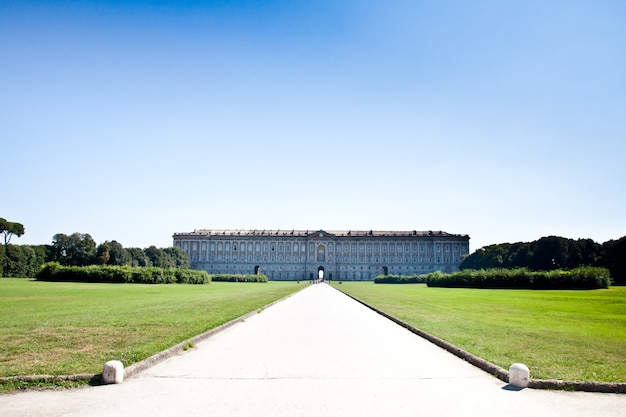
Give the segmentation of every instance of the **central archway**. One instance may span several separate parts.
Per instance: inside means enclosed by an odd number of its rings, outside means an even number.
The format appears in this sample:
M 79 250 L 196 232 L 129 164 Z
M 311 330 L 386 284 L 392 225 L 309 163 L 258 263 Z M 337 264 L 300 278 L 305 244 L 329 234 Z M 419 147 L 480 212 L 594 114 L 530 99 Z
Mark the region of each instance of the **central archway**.
M 319 266 L 317 270 L 318 272 L 318 280 L 323 281 L 324 281 L 324 275 L 325 273 L 324 268 L 323 266 Z

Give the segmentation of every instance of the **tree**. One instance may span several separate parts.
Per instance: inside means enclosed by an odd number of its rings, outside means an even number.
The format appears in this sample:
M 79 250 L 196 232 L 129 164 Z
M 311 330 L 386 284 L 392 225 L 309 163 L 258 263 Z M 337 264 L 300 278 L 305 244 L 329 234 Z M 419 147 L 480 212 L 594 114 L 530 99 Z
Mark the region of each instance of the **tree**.
M 12 236 L 15 235 L 19 237 L 23 235 L 25 232 L 24 226 L 22 224 L 14 222 L 10 222 L 3 218 L 0 218 L 0 231 L 4 236 L 4 243 L 6 247 L 10 241 Z
M 3 218 L 0 218 L 0 231 L 4 236 L 4 261 L 2 264 L 2 270 L 0 270 L 0 276 L 4 276 L 4 272 L 8 267 L 8 245 L 10 241 L 12 236 L 15 235 L 19 237 L 23 235 L 25 231 L 23 225 L 19 223 L 15 222 L 10 222 Z
M 99 245 L 98 246 L 96 252 L 96 259 L 98 263 L 102 265 L 106 265 L 109 262 L 110 258 L 110 252 L 111 248 L 109 244 L 105 242 Z
M 52 246 L 53 246 L 56 259 L 61 265 L 80 266 L 90 265 L 94 262 L 96 253 L 96 243 L 89 234 L 74 233 L 69 236 L 62 234 L 56 234 L 53 238 Z
M 153 245 L 144 250 L 145 254 L 150 260 L 153 266 L 163 268 L 175 268 L 175 261 L 166 253 L 161 249 L 157 248 Z
M 186 252 L 181 249 L 177 247 L 170 247 L 162 250 L 174 260 L 175 268 L 181 268 L 186 269 L 190 268 L 190 260 Z
M 129 261 L 131 266 L 140 267 L 148 267 L 153 265 L 150 260 L 144 251 L 140 248 L 128 248 L 126 250 L 129 255 Z
M 131 257 L 129 253 L 121 244 L 114 240 L 108 243 L 110 248 L 110 256 L 109 265 L 129 265 L 131 262 Z
M 620 285 L 626 285 L 626 236 L 625 236 L 617 240 L 612 240 L 608 241 L 603 244 L 604 254 L 602 258 L 601 263 L 610 270 L 611 277 L 613 278 L 615 284 Z
M 41 264 L 39 263 L 37 255 L 34 249 L 27 245 L 16 245 L 8 244 L 6 248 L 4 276 L 9 277 L 34 277 L 38 271 Z

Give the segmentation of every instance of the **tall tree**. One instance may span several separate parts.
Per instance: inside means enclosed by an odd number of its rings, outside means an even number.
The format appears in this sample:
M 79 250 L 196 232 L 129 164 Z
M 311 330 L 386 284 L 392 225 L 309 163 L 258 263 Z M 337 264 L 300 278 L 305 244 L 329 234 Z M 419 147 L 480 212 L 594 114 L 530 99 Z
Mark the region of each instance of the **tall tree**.
M 4 261 L 2 264 L 4 270 L 0 270 L 0 276 L 4 276 L 4 272 L 8 267 L 8 245 L 13 235 L 20 237 L 25 233 L 24 227 L 21 223 L 7 221 L 6 219 L 0 217 L 0 231 L 4 236 Z
M 169 247 L 162 250 L 174 260 L 175 268 L 181 268 L 188 269 L 190 266 L 190 260 L 186 252 L 181 249 L 177 247 Z
M 109 262 L 110 258 L 110 252 L 111 248 L 109 244 L 105 242 L 97 246 L 96 255 L 96 260 L 99 264 L 104 265 L 105 265 Z
M 6 266 L 4 270 L 4 276 L 9 277 L 34 277 L 38 271 L 41 264 L 38 260 L 35 250 L 31 247 L 27 245 L 14 245 L 10 244 L 6 246 Z
M 601 261 L 602 265 L 609 269 L 615 284 L 620 285 L 626 285 L 626 236 L 625 236 L 617 240 L 612 240 L 608 241 L 603 244 L 604 254 Z
M 54 249 L 56 259 L 61 265 L 83 266 L 93 264 L 96 253 L 96 243 L 89 234 L 74 233 L 69 236 L 62 234 L 58 234 L 54 235 L 52 245 Z
M 106 242 L 110 245 L 110 256 L 109 265 L 129 265 L 131 262 L 131 258 L 130 254 L 127 249 L 123 248 L 123 246 L 117 241 L 114 240 L 110 242 Z
M 145 267 L 152 266 L 152 264 L 149 258 L 144 251 L 140 248 L 128 248 L 127 251 L 129 255 L 130 259 L 130 265 L 133 266 Z
M 5 247 L 10 241 L 12 236 L 15 235 L 19 237 L 23 235 L 25 232 L 24 226 L 22 224 L 15 222 L 10 222 L 3 218 L 0 218 L 0 231 L 4 236 L 4 241 Z

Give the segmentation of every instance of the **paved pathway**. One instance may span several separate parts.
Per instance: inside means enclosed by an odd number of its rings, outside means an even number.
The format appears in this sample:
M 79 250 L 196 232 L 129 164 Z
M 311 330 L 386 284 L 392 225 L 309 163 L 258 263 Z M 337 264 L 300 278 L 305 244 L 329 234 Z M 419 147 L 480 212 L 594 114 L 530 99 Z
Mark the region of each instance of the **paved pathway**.
M 482 417 L 549 416 L 587 417 L 598 416 L 624 416 L 626 412 L 626 395 L 532 390 L 512 390 L 504 383 L 387 320 L 327 285 L 311 286 L 239 324 L 201 343 L 194 349 L 168 360 L 121 384 L 62 391 L 30 392 L 0 396 L 0 413 L 1 417 L 26 416 L 209 416 L 307 416 L 378 416 L 478 416 Z

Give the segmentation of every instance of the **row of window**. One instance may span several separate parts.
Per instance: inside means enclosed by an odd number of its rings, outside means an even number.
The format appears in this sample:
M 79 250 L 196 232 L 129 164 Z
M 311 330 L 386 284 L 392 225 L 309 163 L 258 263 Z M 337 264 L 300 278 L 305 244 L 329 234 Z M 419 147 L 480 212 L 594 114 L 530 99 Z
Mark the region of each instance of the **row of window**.
M 433 248 L 431 244 L 419 243 L 406 244 L 398 243 L 359 243 L 345 244 L 337 243 L 335 249 L 335 253 L 373 253 L 400 253 L 421 252 L 432 252 Z M 286 253 L 292 253 L 292 245 L 289 243 L 265 243 L 258 242 L 254 243 L 250 242 L 246 243 L 232 242 L 210 242 L 209 250 L 212 252 L 230 252 L 232 247 L 232 252 L 274 252 L 283 253 L 283 248 Z M 207 242 L 192 242 L 184 241 L 175 243 L 185 251 L 197 251 L 200 243 L 200 251 L 207 251 Z M 451 250 L 455 253 L 459 253 L 461 247 L 459 243 L 435 243 L 434 248 L 435 252 L 439 252 L 442 250 L 449 254 Z M 333 243 L 319 243 L 317 246 L 318 252 L 320 249 L 333 253 Z M 293 253 L 306 252 L 306 244 L 293 243 Z M 309 252 L 314 252 L 317 244 L 309 243 Z
M 430 263 L 434 262 L 439 263 L 443 262 L 447 263 L 454 262 L 460 262 L 460 258 L 447 256 L 443 257 L 439 256 L 434 257 L 426 256 L 415 257 L 391 256 L 358 256 L 339 256 L 335 258 L 337 263 L 415 263 Z M 251 255 L 229 256 L 220 254 L 207 256 L 203 254 L 199 257 L 197 254 L 193 253 L 190 260 L 194 261 L 231 262 L 278 262 L 297 263 L 306 262 L 306 255 L 300 257 L 296 255 L 292 257 L 288 255 L 271 256 Z M 329 263 L 333 263 L 333 256 L 323 257 L 317 256 L 317 262 Z M 311 258 L 308 262 L 314 262 Z

